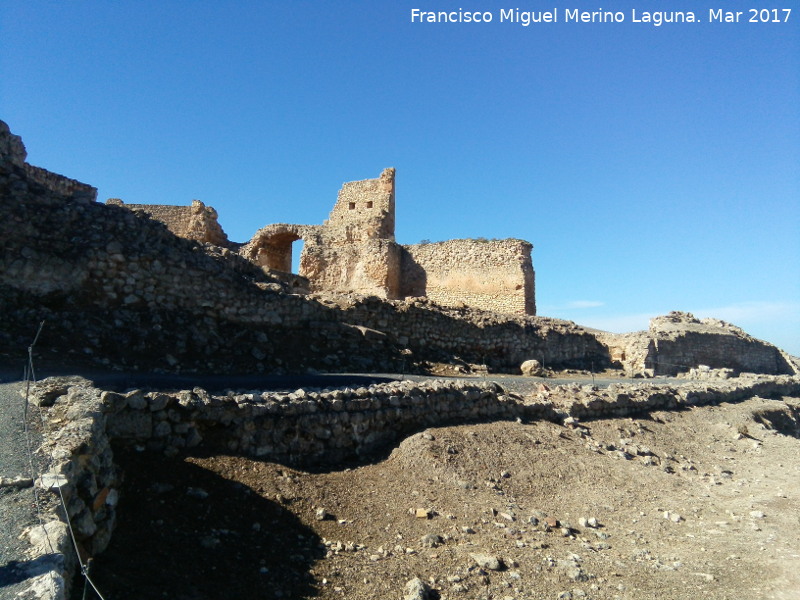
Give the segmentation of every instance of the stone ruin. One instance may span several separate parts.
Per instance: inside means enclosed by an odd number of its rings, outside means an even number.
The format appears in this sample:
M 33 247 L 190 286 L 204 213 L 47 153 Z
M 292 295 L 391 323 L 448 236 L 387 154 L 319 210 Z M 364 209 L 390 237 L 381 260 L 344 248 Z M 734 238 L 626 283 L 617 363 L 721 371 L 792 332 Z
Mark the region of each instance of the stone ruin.
M 228 247 L 230 243 L 218 221 L 217 211 L 198 200 L 193 200 L 191 206 L 127 204 L 120 199 L 110 198 L 105 203 L 109 205 L 123 206 L 135 212 L 146 215 L 165 224 L 170 231 L 180 237 L 197 241 L 203 243 L 210 243 L 222 247 Z
M 157 205 L 126 204 L 115 198 L 106 203 L 125 207 L 163 222 L 177 236 L 233 249 L 252 262 L 283 279 L 297 292 L 348 294 L 352 293 L 386 299 L 425 297 L 443 306 L 467 306 L 501 313 L 535 315 L 535 278 L 531 258 L 532 245 L 524 240 L 512 239 L 499 240 L 469 239 L 401 246 L 395 239 L 395 169 L 387 168 L 378 178 L 345 183 L 328 218 L 322 225 L 270 224 L 256 232 L 250 241 L 242 245 L 229 242 L 217 220 L 217 211 L 196 200 L 189 207 Z M 292 243 L 303 240 L 303 248 L 299 262 L 299 277 L 292 275 Z
M 643 371 L 656 375 L 688 369 L 691 377 L 714 380 L 675 386 L 541 386 L 537 395 L 521 399 L 495 384 L 477 381 L 393 382 L 360 388 L 282 392 L 227 391 L 218 396 L 200 388 L 169 392 L 135 389 L 120 393 L 75 383 L 44 390 L 37 403 L 50 411 L 58 433 L 43 442 L 56 460 L 41 479 L 43 487 L 64 486 L 69 496 L 65 511 L 76 525 L 76 541 L 92 555 L 107 547 L 116 519 L 120 480 L 110 443 L 125 443 L 173 454 L 189 448 L 236 453 L 299 464 L 359 457 L 419 428 L 483 419 L 568 420 L 631 415 L 650 410 L 681 409 L 714 402 L 736 402 L 747 397 L 798 394 L 798 360 L 726 323 L 675 312 L 653 320 L 649 331 L 617 336 L 546 317 L 469 309 L 467 301 L 492 296 L 479 287 L 438 280 L 461 269 L 455 259 L 461 248 L 477 247 L 474 273 L 492 272 L 492 261 L 505 260 L 518 297 L 533 299 L 533 274 L 527 242 L 463 240 L 403 247 L 394 243 L 394 172 L 389 170 L 379 179 L 345 185 L 330 220 L 321 226 L 272 225 L 261 242 L 272 240 L 273 247 L 252 245 L 262 264 L 245 260 L 232 243 L 222 247 L 201 236 L 217 217 L 200 203 L 171 213 L 173 221 L 142 218 L 121 205 L 98 204 L 93 187 L 27 164 L 23 143 L 0 121 L 0 310 L 0 357 L 22 359 L 38 322 L 47 321 L 36 351 L 61 363 L 78 357 L 112 368 L 168 372 L 306 372 L 310 369 L 397 372 L 409 356 L 423 369 L 427 360 L 480 361 L 495 372 L 514 372 L 525 359 L 536 358 L 546 368 L 623 366 L 632 374 Z M 352 270 L 341 269 L 337 286 L 357 276 L 377 293 L 333 300 L 299 296 L 269 273 L 287 264 L 285 239 L 305 239 L 312 258 L 316 236 L 332 261 L 352 260 Z M 56 557 L 55 590 L 63 593 L 77 569 L 63 515 L 54 515 L 30 531 L 31 555 Z M 720 381 L 741 371 L 790 374 L 796 377 L 747 376 L 736 382 Z M 375 296 L 401 294 L 424 290 L 430 298 L 384 299 Z M 459 307 L 434 305 L 438 293 L 444 301 L 465 303 Z M 469 267 L 462 267 L 462 284 L 470 275 Z M 374 249 L 377 267 L 367 269 Z M 378 196 L 383 208 L 372 218 Z
M 611 363 L 623 368 L 627 373 L 643 375 L 649 377 L 665 375 L 670 376 L 687 373 L 697 377 L 706 371 L 723 369 L 731 374 L 746 372 L 761 373 L 788 373 L 797 372 L 793 358 L 772 345 L 763 343 L 732 324 L 714 318 L 700 319 L 688 312 L 675 311 L 650 319 L 649 330 L 625 334 L 598 333 L 598 338 L 608 347 Z M 698 373 L 692 374 L 694 369 L 699 369 Z
M 28 164 L 23 142 L 0 120 L 0 312 L 4 318 L 0 333 L 0 355 L 11 356 L 28 346 L 36 323 L 48 322 L 39 344 L 54 357 L 85 359 L 108 366 L 172 371 L 233 372 L 303 372 L 307 370 L 374 372 L 424 371 L 442 363 L 479 371 L 518 373 L 524 361 L 537 360 L 542 370 L 623 368 L 629 376 L 676 375 L 704 365 L 710 369 L 776 374 L 800 372 L 799 360 L 729 324 L 676 312 L 654 320 L 649 331 L 620 335 L 586 329 L 574 323 L 535 315 L 530 244 L 520 240 L 460 240 L 403 247 L 394 241 L 394 169 L 387 169 L 380 178 L 345 184 L 329 219 L 321 225 L 268 225 L 243 246 L 227 242 L 213 210 L 198 202 L 188 208 L 96 203 L 96 188 Z M 280 273 L 290 269 L 292 240 L 305 239 L 300 271 L 306 275 L 289 280 Z M 346 292 L 338 294 L 297 294 L 304 285 L 313 292 Z

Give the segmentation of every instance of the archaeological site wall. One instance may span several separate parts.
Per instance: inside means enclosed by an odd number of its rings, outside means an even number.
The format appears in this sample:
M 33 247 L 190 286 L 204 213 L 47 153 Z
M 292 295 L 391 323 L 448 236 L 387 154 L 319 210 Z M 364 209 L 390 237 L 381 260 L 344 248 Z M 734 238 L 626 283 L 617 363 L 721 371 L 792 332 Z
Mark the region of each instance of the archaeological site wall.
M 262 267 L 281 272 L 290 271 L 292 262 L 291 243 L 301 238 L 304 244 L 300 259 L 299 274 L 308 279 L 310 292 L 353 293 L 388 298 L 399 298 L 400 247 L 394 239 L 395 199 L 395 169 L 385 169 L 379 178 L 345 183 L 329 216 L 323 225 L 304 225 L 272 224 L 261 229 L 240 249 L 241 254 Z
M 395 242 L 395 169 L 385 169 L 379 178 L 344 183 L 328 220 L 321 226 L 277 224 L 263 228 L 241 249 L 241 253 L 256 264 L 284 272 L 291 266 L 291 243 L 299 238 L 305 242 L 300 261 L 300 275 L 309 279 L 311 292 L 342 294 L 355 293 L 389 299 L 424 296 L 443 306 L 465 305 L 489 311 L 514 314 L 535 314 L 534 272 L 531 260 L 532 245 L 522 240 L 454 240 L 432 244 L 401 246 Z
M 72 198 L 77 200 L 92 201 L 96 200 L 97 192 L 96 188 L 78 181 L 26 163 L 27 152 L 21 137 L 12 134 L 5 122 L 0 121 L 0 155 L 7 164 L 22 170 L 27 181 L 33 182 L 51 193 Z M 23 185 L 16 182 L 17 187 Z
M 395 169 L 384 169 L 379 178 L 344 183 L 328 219 L 321 225 L 271 224 L 260 229 L 239 251 L 242 256 L 290 284 L 297 293 L 359 294 L 388 299 L 424 296 L 443 306 L 467 305 L 484 310 L 512 314 L 535 314 L 535 287 L 531 253 L 532 245 L 522 240 L 453 240 L 428 244 L 401 246 L 395 242 Z M 216 210 L 196 200 L 189 206 L 127 204 L 118 199 L 109 199 L 106 203 L 124 207 L 163 222 L 176 236 L 233 248 L 218 222 Z M 299 277 L 292 274 L 292 244 L 299 240 L 304 242 L 299 262 Z
M 132 389 L 116 391 L 94 387 L 84 380 L 44 380 L 34 387 L 33 396 L 58 434 L 45 439 L 43 448 L 57 458 L 41 481 L 59 481 L 76 539 L 89 557 L 106 550 L 117 520 L 122 480 L 114 461 L 112 445 L 133 445 L 170 456 L 197 452 L 232 452 L 299 467 L 325 465 L 367 456 L 427 427 L 497 420 L 548 420 L 578 427 L 577 420 L 632 416 L 656 410 L 680 410 L 695 406 L 741 401 L 749 397 L 778 398 L 800 394 L 799 378 L 762 376 L 710 383 L 688 383 L 681 385 L 612 385 L 605 389 L 572 384 L 543 388 L 536 394 L 520 400 L 493 383 L 440 381 L 424 382 L 393 382 L 356 388 L 299 389 L 289 392 L 229 390 L 226 394 L 215 394 L 201 388 L 172 391 Z M 62 516 L 50 514 L 44 523 L 28 530 L 37 557 L 57 551 L 63 554 L 60 590 L 64 590 L 78 566 Z M 630 460 L 640 456 L 643 466 L 654 464 L 649 450 L 632 443 L 621 447 Z M 794 410 L 781 400 L 775 400 L 777 410 Z M 51 543 L 42 543 L 46 530 Z
M 20 140 L 0 127 L 0 179 L 0 309 L 4 317 L 0 333 L 0 354 L 22 357 L 42 321 L 46 321 L 37 350 L 59 361 L 84 360 L 115 367 L 170 371 L 201 371 L 222 373 L 301 372 L 305 370 L 395 372 L 426 369 L 432 361 L 486 365 L 493 371 L 517 373 L 523 360 L 538 359 L 545 368 L 606 368 L 617 345 L 570 322 L 522 314 L 511 315 L 463 306 L 443 306 L 423 297 L 387 301 L 373 295 L 297 295 L 291 286 L 230 249 L 177 237 L 158 221 L 141 217 L 124 207 L 97 203 L 84 193 L 65 194 L 59 185 L 43 185 L 42 181 L 60 181 L 55 173 L 49 178 L 31 177 Z M 710 344 L 710 332 L 697 332 L 701 337 L 658 337 L 658 352 L 684 353 L 670 361 L 690 367 L 736 365 L 741 371 L 788 372 L 775 348 L 757 340 L 735 345 Z M 321 235 L 318 227 L 290 235 Z M 392 240 L 368 238 L 365 243 L 387 243 Z M 378 188 L 387 202 L 386 188 Z
M 119 199 L 111 198 L 105 202 L 110 205 L 123 206 L 137 213 L 145 214 L 158 221 L 164 223 L 171 232 L 180 237 L 206 243 L 211 243 L 222 247 L 226 247 L 230 244 L 227 237 L 218 221 L 218 215 L 215 209 L 207 206 L 199 200 L 193 200 L 190 206 L 157 205 L 143 204 L 128 204 Z
M 518 373 L 520 364 L 529 359 L 535 359 L 548 369 L 560 364 L 560 368 L 601 369 L 610 366 L 607 347 L 593 335 L 571 322 L 543 317 L 488 312 L 466 306 L 454 307 L 439 306 L 426 298 L 411 298 L 400 301 L 382 301 L 373 297 L 341 297 L 334 301 L 346 322 L 356 323 L 385 333 L 400 346 L 412 350 L 416 358 L 431 361 L 452 361 L 455 357 L 464 362 L 488 366 L 491 370 Z
M 715 319 L 698 319 L 689 313 L 675 311 L 666 315 L 651 319 L 648 331 L 620 335 L 602 334 L 599 338 L 607 345 L 612 362 L 633 374 L 662 375 L 674 375 L 687 372 L 700 364 L 710 368 L 726 368 L 737 374 L 742 372 L 780 374 L 794 374 L 800 372 L 790 357 L 773 345 L 753 337 L 734 325 Z
M 402 296 L 424 296 L 444 306 L 455 306 L 462 304 L 494 312 L 536 315 L 534 273 L 531 258 L 532 245 L 528 242 L 514 239 L 496 240 L 482 240 L 464 239 L 403 246 L 404 250 L 400 276 Z

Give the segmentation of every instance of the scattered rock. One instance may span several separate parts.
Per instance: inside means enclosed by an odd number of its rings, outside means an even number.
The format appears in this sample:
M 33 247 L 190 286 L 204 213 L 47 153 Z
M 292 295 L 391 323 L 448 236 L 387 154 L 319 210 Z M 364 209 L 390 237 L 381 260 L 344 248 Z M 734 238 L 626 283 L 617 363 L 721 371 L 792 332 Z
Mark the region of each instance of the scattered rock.
M 533 359 L 524 361 L 521 365 L 520 368 L 522 375 L 527 376 L 537 377 L 542 375 L 542 369 L 541 364 L 538 360 Z
M 33 479 L 21 476 L 15 477 L 0 477 L 0 487 L 13 487 L 21 489 L 24 488 L 28 488 L 33 486 Z
M 480 567 L 488 570 L 499 571 L 505 568 L 503 561 L 499 557 L 492 555 L 476 553 L 470 553 L 470 556 L 476 563 Z
M 404 591 L 404 600 L 433 600 L 434 596 L 429 585 L 419 578 L 418 577 L 408 581 L 405 586 Z
M 37 482 L 41 488 L 49 490 L 56 490 L 68 484 L 68 480 L 64 475 L 56 473 L 46 473 L 41 475 Z
M 421 538 L 420 542 L 423 547 L 433 548 L 438 546 L 443 543 L 443 538 L 436 534 L 427 534 Z

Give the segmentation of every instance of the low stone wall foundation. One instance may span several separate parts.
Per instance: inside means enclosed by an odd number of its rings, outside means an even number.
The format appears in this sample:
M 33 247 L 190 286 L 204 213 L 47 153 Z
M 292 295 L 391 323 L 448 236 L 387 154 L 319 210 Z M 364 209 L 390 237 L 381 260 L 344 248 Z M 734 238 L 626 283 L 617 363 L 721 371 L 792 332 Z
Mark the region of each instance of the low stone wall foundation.
M 212 394 L 200 388 L 170 392 L 133 390 L 124 393 L 94 388 L 89 381 L 46 380 L 37 385 L 35 395 L 42 406 L 47 405 L 47 419 L 55 427 L 44 447 L 56 463 L 38 483 L 42 487 L 61 486 L 72 526 L 84 559 L 106 549 L 116 522 L 116 505 L 119 495 L 120 475 L 114 464 L 111 443 L 126 444 L 172 455 L 200 447 L 205 451 L 242 454 L 298 466 L 315 466 L 364 457 L 398 442 L 403 436 L 428 427 L 497 420 L 549 420 L 568 423 L 581 419 L 626 417 L 650 411 L 740 401 L 753 396 L 779 397 L 800 395 L 800 377 L 751 376 L 711 383 L 612 385 L 605 389 L 576 384 L 548 387 L 544 383 L 536 394 L 525 398 L 508 394 L 498 384 L 475 381 L 392 382 L 368 387 L 284 392 L 247 391 Z M 61 553 L 65 551 L 64 570 L 74 569 L 76 562 L 64 535 L 56 536 Z M 66 572 L 60 584 L 48 588 L 62 591 L 73 572 Z M 43 533 L 40 526 L 30 531 L 34 546 Z M 41 543 L 38 552 L 46 553 Z

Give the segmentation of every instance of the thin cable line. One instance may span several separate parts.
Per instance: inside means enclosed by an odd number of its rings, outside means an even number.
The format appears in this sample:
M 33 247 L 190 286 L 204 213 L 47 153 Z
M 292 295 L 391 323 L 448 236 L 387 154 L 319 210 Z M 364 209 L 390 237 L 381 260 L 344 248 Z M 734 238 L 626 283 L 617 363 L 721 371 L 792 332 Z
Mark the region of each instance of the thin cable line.
M 101 592 L 89 576 L 88 572 L 89 568 L 82 558 L 66 504 L 61 481 L 57 481 L 55 485 L 58 491 L 58 495 L 72 543 L 85 582 L 91 586 L 100 600 L 105 600 Z M 25 421 L 26 439 L 28 439 L 28 454 L 32 475 L 35 481 L 35 473 L 33 465 L 33 458 L 28 434 L 27 417 L 31 382 L 35 383 L 35 373 L 33 361 L 33 348 L 38 340 L 44 325 L 44 321 L 42 321 L 33 342 L 28 348 L 28 362 L 25 377 L 26 384 L 25 403 Z M 39 416 L 42 426 L 43 435 L 49 439 L 51 432 L 43 411 L 39 405 Z M 37 513 L 42 524 L 41 510 L 35 483 L 34 486 L 34 496 Z M 50 550 L 55 553 L 52 543 L 45 527 L 43 527 Z M 51 454 L 51 467 L 55 462 L 55 457 Z M 86 593 L 84 588 L 84 598 Z

